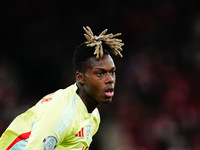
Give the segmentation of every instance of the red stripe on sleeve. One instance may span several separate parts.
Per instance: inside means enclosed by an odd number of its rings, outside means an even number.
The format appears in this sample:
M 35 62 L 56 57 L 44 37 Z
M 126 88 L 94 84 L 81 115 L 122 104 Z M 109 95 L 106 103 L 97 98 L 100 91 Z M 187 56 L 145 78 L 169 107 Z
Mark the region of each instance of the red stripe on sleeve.
M 24 140 L 28 139 L 31 133 L 31 131 L 29 132 L 23 133 L 16 138 L 10 145 L 6 150 L 8 150 L 14 146 L 14 145 L 22 140 Z

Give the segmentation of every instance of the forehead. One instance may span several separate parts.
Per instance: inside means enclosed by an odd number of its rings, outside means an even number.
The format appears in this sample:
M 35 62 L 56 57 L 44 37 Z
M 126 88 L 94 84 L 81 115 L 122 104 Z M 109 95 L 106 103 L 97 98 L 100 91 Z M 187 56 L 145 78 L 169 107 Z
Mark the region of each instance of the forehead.
M 95 56 L 88 59 L 87 64 L 86 66 L 92 69 L 100 68 L 103 69 L 110 69 L 115 68 L 115 65 L 113 60 L 111 56 L 109 55 L 105 55 L 101 58 L 97 59 Z

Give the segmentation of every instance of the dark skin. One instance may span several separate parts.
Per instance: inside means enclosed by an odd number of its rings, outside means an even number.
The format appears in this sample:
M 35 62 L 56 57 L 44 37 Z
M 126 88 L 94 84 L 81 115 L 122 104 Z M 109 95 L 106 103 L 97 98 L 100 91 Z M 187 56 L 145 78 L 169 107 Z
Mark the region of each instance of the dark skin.
M 97 59 L 95 56 L 88 59 L 87 63 L 83 66 L 82 72 L 76 72 L 76 81 L 78 88 L 77 93 L 80 97 L 84 103 L 87 108 L 89 113 L 90 113 L 101 103 L 110 103 L 112 100 L 113 95 L 114 97 L 114 88 L 116 79 L 115 74 L 116 68 L 113 60 L 111 56 L 107 54 L 101 58 Z

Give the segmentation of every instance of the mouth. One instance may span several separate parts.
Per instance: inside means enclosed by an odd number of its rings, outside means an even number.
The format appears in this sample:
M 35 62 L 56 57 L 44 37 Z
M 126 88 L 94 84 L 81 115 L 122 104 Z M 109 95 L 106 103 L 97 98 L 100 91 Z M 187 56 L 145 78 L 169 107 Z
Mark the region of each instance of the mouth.
M 110 88 L 106 90 L 105 93 L 106 97 L 110 98 L 114 96 L 114 89 L 112 88 Z

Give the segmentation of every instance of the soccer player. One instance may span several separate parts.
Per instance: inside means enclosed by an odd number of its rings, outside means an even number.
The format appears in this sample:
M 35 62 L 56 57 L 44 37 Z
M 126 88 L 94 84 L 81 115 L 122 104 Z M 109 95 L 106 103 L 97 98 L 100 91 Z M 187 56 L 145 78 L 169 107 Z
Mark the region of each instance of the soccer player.
M 2 135 L 0 139 L 0 150 L 44 150 L 55 150 L 53 149 L 62 150 L 88 150 L 91 142 L 92 142 L 92 136 L 97 132 L 100 122 L 100 118 L 97 106 L 102 103 L 110 103 L 114 95 L 115 75 L 116 67 L 110 53 L 111 52 L 122 57 L 121 52 L 123 44 L 121 40 L 113 38 L 120 35 L 120 33 L 114 35 L 110 34 L 104 35 L 108 30 L 104 30 L 99 36 L 94 36 L 92 30 L 88 27 L 83 27 L 86 33 L 84 34 L 87 40 L 87 41 L 78 46 L 74 54 L 73 60 L 74 72 L 75 70 L 76 83 L 70 86 L 65 89 L 61 89 L 44 97 L 34 106 L 21 115 L 17 116 Z

